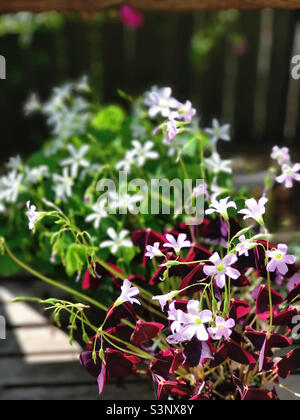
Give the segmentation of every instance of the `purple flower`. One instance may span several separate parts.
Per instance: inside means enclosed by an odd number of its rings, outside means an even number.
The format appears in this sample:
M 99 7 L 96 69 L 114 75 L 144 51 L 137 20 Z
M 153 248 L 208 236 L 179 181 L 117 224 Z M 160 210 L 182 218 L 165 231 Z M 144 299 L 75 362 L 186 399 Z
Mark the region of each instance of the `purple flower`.
M 286 188 L 292 188 L 293 186 L 293 182 L 296 181 L 300 181 L 300 172 L 299 174 L 300 168 L 300 163 L 298 163 L 292 166 L 288 164 L 284 164 L 282 167 L 282 175 L 278 176 L 276 179 L 277 182 L 285 185 Z
M 265 252 L 271 261 L 268 263 L 267 267 L 267 271 L 271 272 L 275 272 L 277 269 L 280 274 L 284 276 L 288 273 L 289 269 L 287 265 L 290 264 L 294 264 L 296 260 L 295 256 L 291 255 L 287 255 L 288 247 L 287 245 L 283 244 L 279 244 L 277 249 Z
M 246 203 L 247 209 L 244 209 L 238 212 L 241 214 L 244 214 L 244 220 L 249 219 L 247 218 L 252 218 L 257 221 L 260 225 L 264 225 L 263 216 L 266 211 L 265 207 L 268 201 L 267 197 L 262 197 L 258 202 L 254 199 L 253 198 L 246 201 Z
M 174 116 L 170 116 L 168 121 L 166 124 L 166 128 L 165 139 L 168 144 L 172 142 L 172 141 L 177 135 L 179 133 L 178 128 L 178 120 L 177 122 Z
M 169 343 L 177 343 L 189 341 L 195 336 L 199 341 L 208 341 L 209 337 L 208 333 L 204 324 L 208 323 L 212 320 L 213 316 L 212 312 L 208 310 L 200 311 L 200 302 L 195 300 L 190 300 L 187 305 L 187 313 L 184 313 L 183 311 L 175 309 L 175 305 L 170 304 L 169 316 L 169 320 L 173 321 L 171 328 L 173 335 L 167 339 Z
M 193 118 L 196 114 L 196 110 L 193 107 L 191 102 L 189 101 L 188 101 L 184 104 L 179 104 L 181 105 L 179 108 L 179 116 L 178 118 L 183 120 L 188 123 L 191 123 Z
M 287 287 L 289 291 L 292 291 L 300 282 L 300 273 L 297 273 L 293 275 L 289 280 L 287 284 Z
M 279 148 L 278 146 L 274 146 L 272 151 L 271 158 L 277 161 L 280 166 L 282 165 L 290 162 L 290 152 L 288 148 L 287 147 Z
M 128 302 L 132 304 L 136 303 L 140 305 L 140 302 L 136 299 L 133 297 L 136 296 L 140 293 L 138 288 L 137 287 L 133 287 L 128 279 L 125 279 L 121 288 L 122 292 L 120 297 L 117 300 L 114 306 L 116 307 L 126 302 Z
M 240 256 L 244 255 L 248 257 L 249 255 L 249 250 L 256 246 L 258 244 L 246 238 L 245 235 L 243 235 L 239 237 L 239 239 L 240 243 L 236 246 L 236 249 L 239 255 Z
M 208 185 L 204 183 L 201 183 L 201 184 L 194 188 L 193 192 L 193 196 L 196 197 L 198 197 L 204 195 L 206 201 L 208 201 L 210 197 L 209 194 L 208 189 Z
M 52 252 L 51 256 L 50 261 L 52 264 L 56 264 L 56 253 L 54 252 Z
M 36 210 L 36 206 L 33 205 L 32 206 L 30 201 L 28 201 L 27 204 L 27 210 L 28 208 L 27 214 L 29 221 L 29 229 L 33 231 L 35 230 L 35 224 L 40 218 L 42 214 L 42 212 L 37 212 Z
M 148 113 L 150 118 L 156 118 L 159 114 L 165 118 L 169 118 L 174 111 L 173 110 L 177 109 L 179 104 L 177 100 L 172 97 L 172 89 L 168 87 L 163 88 L 159 89 L 158 87 L 153 87 L 150 92 L 145 93 L 145 99 L 144 101 L 145 105 L 149 107 Z
M 165 255 L 160 251 L 160 244 L 161 243 L 157 242 L 152 246 L 150 245 L 146 246 L 146 248 L 147 252 L 146 252 L 145 256 L 150 258 L 151 260 L 155 257 L 161 257 Z
M 153 300 L 158 300 L 160 304 L 162 312 L 164 309 L 167 304 L 167 302 L 171 300 L 175 297 L 181 292 L 177 290 L 172 292 L 171 292 L 167 294 L 163 295 L 154 296 L 152 299 Z
M 233 254 L 229 254 L 222 260 L 218 253 L 216 251 L 209 260 L 213 263 L 213 266 L 205 265 L 203 268 L 204 273 L 208 276 L 216 276 L 216 282 L 218 287 L 222 289 L 225 285 L 226 280 L 226 276 L 232 279 L 238 279 L 242 274 L 238 271 L 230 266 L 237 262 L 238 258 Z
M 223 337 L 227 340 L 231 335 L 232 334 L 232 330 L 235 326 L 235 321 L 232 319 L 228 319 L 226 322 L 222 317 L 218 316 L 217 315 L 215 323 L 216 327 L 208 328 L 208 332 L 213 335 L 213 339 L 215 340 L 219 340 L 223 338 Z
M 173 248 L 176 254 L 179 254 L 182 248 L 190 248 L 191 246 L 191 242 L 187 240 L 186 241 L 187 235 L 182 233 L 180 233 L 176 241 L 173 235 L 169 234 L 166 235 L 166 237 L 168 241 L 168 243 L 166 243 L 162 246 L 169 248 Z

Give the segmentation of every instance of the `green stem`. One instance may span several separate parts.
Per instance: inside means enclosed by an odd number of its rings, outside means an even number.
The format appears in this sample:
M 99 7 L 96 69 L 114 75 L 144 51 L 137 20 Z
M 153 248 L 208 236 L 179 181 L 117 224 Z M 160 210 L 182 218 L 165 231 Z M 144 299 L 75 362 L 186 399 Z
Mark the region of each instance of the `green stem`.
M 54 287 L 65 291 L 70 294 L 75 296 L 92 305 L 106 312 L 108 308 L 103 305 L 95 300 L 77 291 L 72 288 L 51 279 L 43 275 L 30 267 L 18 259 L 10 250 L 7 245 L 5 241 L 3 241 L 3 245 L 7 253 L 12 260 L 18 265 L 29 273 L 43 281 L 48 284 Z

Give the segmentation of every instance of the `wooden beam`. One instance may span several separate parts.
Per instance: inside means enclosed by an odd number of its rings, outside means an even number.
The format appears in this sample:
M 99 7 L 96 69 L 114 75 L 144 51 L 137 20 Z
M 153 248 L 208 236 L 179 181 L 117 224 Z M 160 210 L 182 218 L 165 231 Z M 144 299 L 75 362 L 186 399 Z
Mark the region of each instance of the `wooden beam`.
M 236 8 L 243 9 L 277 8 L 290 9 L 300 9 L 300 0 L 128 0 L 124 1 L 120 0 L 0 0 L 0 13 L 9 12 L 28 11 L 39 12 L 55 10 L 60 11 L 99 11 L 105 9 L 117 7 L 126 4 L 141 10 L 154 10 L 177 11 L 200 10 L 212 10 Z

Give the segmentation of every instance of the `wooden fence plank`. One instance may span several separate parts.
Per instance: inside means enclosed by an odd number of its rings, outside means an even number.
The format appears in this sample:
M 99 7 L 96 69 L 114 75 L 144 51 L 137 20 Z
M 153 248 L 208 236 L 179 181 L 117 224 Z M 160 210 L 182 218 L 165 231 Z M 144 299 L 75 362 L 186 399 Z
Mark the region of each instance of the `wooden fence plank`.
M 184 0 L 127 0 L 125 4 L 144 10 L 210 10 L 235 8 L 246 9 L 269 8 L 274 8 L 295 9 L 300 8 L 300 0 Z M 83 11 L 94 11 L 101 10 L 113 7 L 119 7 L 125 3 L 121 0 L 87 0 L 83 2 L 82 0 L 1 0 L 0 5 L 0 11 L 7 12 L 25 11 L 24 10 L 39 12 L 53 10 L 66 11 L 70 10 Z
M 239 143 L 239 150 L 243 149 L 249 152 L 249 142 L 253 142 L 253 131 L 254 107 L 256 80 L 257 75 L 256 71 L 257 67 L 258 50 L 260 31 L 260 11 L 253 11 L 251 12 L 241 12 L 239 23 L 239 28 L 241 32 L 245 36 L 248 46 L 248 52 L 239 58 L 236 91 L 231 93 L 235 96 L 235 121 L 233 125 L 235 132 L 235 141 Z
M 264 135 L 266 142 L 264 142 L 268 148 L 271 141 L 275 138 L 280 141 L 284 138 L 284 133 L 289 79 L 291 78 L 290 70 L 290 66 L 293 44 L 293 36 L 295 28 L 295 19 L 293 14 L 289 11 L 282 11 L 278 14 L 277 10 L 274 15 L 274 24 L 271 66 L 269 79 L 266 126 Z

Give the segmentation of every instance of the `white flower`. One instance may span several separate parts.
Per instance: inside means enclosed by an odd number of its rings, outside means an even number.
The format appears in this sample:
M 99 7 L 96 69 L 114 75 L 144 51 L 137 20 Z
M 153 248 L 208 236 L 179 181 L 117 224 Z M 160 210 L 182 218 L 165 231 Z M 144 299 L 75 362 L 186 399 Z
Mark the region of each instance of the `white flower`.
M 33 231 L 35 230 L 35 224 L 40 218 L 43 213 L 41 212 L 37 212 L 36 210 L 36 206 L 32 205 L 31 204 L 29 200 L 27 203 L 27 210 L 28 208 L 27 214 L 29 221 L 29 229 Z
M 145 256 L 150 258 L 151 260 L 155 257 L 161 257 L 165 255 L 160 251 L 160 244 L 159 242 L 155 242 L 153 246 L 149 245 L 146 248 L 147 252 L 146 252 Z
M 130 213 L 134 214 L 137 209 L 137 203 L 141 202 L 144 198 L 142 196 L 137 194 L 133 195 L 125 194 L 119 194 L 115 192 L 109 192 L 109 197 L 111 201 L 109 204 L 110 209 L 114 211 L 119 208 L 121 214 L 126 214 L 128 210 Z
M 148 141 L 143 145 L 138 141 L 133 139 L 132 144 L 134 148 L 133 151 L 132 151 L 134 155 L 137 162 L 137 165 L 140 167 L 144 166 L 144 165 L 148 159 L 153 160 L 158 159 L 159 155 L 156 151 L 150 150 L 154 148 L 154 144 L 152 141 Z
M 182 248 L 190 248 L 191 246 L 191 242 L 187 240 L 186 241 L 187 235 L 182 233 L 180 233 L 176 241 L 173 235 L 169 234 L 166 235 L 166 237 L 168 241 L 168 243 L 166 243 L 162 246 L 169 248 L 173 248 L 176 254 L 179 254 Z
M 87 93 L 91 92 L 91 89 L 89 83 L 88 77 L 89 76 L 85 75 L 75 84 L 75 89 L 80 92 Z
M 230 196 L 226 198 L 222 199 L 219 201 L 215 200 L 211 203 L 210 207 L 212 207 L 210 209 L 206 210 L 206 214 L 209 215 L 217 212 L 217 213 L 221 214 L 224 219 L 228 220 L 228 209 L 231 208 L 237 209 L 236 203 L 232 201 L 228 202 L 230 200 Z
M 130 239 L 124 239 L 128 236 L 129 232 L 130 231 L 124 230 L 122 230 L 118 235 L 116 232 L 113 228 L 109 228 L 107 231 L 107 235 L 112 239 L 110 240 L 104 241 L 104 242 L 100 244 L 100 248 L 111 248 L 111 250 L 112 254 L 116 254 L 118 252 L 119 248 L 125 247 L 130 249 L 133 245 Z
M 135 155 L 135 151 L 131 150 L 130 150 L 126 152 L 124 159 L 118 162 L 116 166 L 116 169 L 120 171 L 121 170 L 126 171 L 124 172 L 130 173 L 132 168 L 132 167 L 136 165 Z
M 3 176 L 0 180 L 0 201 L 4 200 L 11 203 L 15 203 L 17 201 L 19 193 L 21 188 L 21 184 L 23 180 L 23 175 L 14 170 L 14 171 L 9 172 L 7 176 Z
M 53 180 L 55 184 L 53 187 L 53 191 L 54 190 L 56 195 L 56 199 L 59 200 L 66 201 L 67 198 L 72 196 L 72 189 L 74 185 L 74 181 L 72 177 L 70 177 L 68 168 L 64 168 L 63 171 L 62 175 L 57 174 L 53 174 Z
M 282 175 L 276 178 L 276 181 L 285 185 L 286 188 L 292 188 L 293 186 L 293 182 L 296 181 L 300 181 L 300 172 L 299 174 L 300 168 L 300 163 L 298 163 L 294 165 L 288 164 L 284 164 L 282 167 Z
M 232 171 L 231 164 L 232 166 L 232 161 L 228 160 L 222 160 L 220 156 L 217 152 L 214 152 L 210 158 L 206 158 L 205 160 L 205 164 L 208 170 L 215 174 L 218 174 L 222 172 L 230 174 L 232 173 Z
M 141 305 L 140 302 L 134 297 L 136 296 L 140 293 L 138 288 L 137 287 L 133 287 L 128 279 L 125 279 L 122 286 L 121 287 L 121 291 L 122 291 L 121 295 L 116 302 L 115 307 L 126 302 L 133 304 L 135 303 Z
M 101 219 L 107 217 L 108 213 L 106 208 L 107 204 L 107 200 L 105 199 L 101 199 L 103 200 L 98 200 L 97 203 L 92 206 L 94 213 L 93 213 L 86 217 L 85 221 L 88 223 L 90 222 L 94 222 L 94 228 L 99 230 Z
M 242 209 L 244 210 L 239 211 L 239 213 L 244 215 L 244 220 L 251 218 L 257 221 L 260 225 L 264 225 L 263 216 L 266 211 L 266 204 L 268 203 L 268 199 L 266 197 L 262 197 L 258 202 L 253 198 L 246 201 L 246 203 L 247 209 Z
M 49 178 L 50 174 L 48 166 L 44 165 L 41 165 L 41 166 L 33 168 L 25 167 L 25 182 L 31 185 L 34 185 L 40 182 L 45 178 Z
M 6 166 L 8 169 L 18 171 L 22 165 L 22 160 L 20 156 L 21 155 L 18 155 L 14 157 L 11 157 L 6 165 Z
M 230 134 L 229 136 L 230 125 L 228 124 L 221 126 L 217 119 L 213 119 L 212 126 L 212 128 L 207 128 L 206 127 L 205 132 L 211 136 L 211 139 L 212 143 L 216 144 L 218 140 L 230 141 Z
M 26 116 L 28 116 L 38 111 L 40 111 L 42 106 L 38 96 L 36 93 L 32 93 L 24 106 L 24 111 Z
M 4 213 L 6 210 L 6 208 L 4 204 L 0 202 L 0 213 Z
M 87 145 L 82 146 L 78 151 L 72 144 L 69 144 L 68 147 L 69 152 L 71 156 L 71 157 L 64 160 L 59 164 L 64 167 L 66 166 L 70 166 L 71 168 L 71 173 L 73 178 L 76 178 L 80 167 L 87 168 L 90 164 L 90 162 L 86 159 L 84 159 L 84 157 L 87 153 L 89 150 L 89 146 Z

